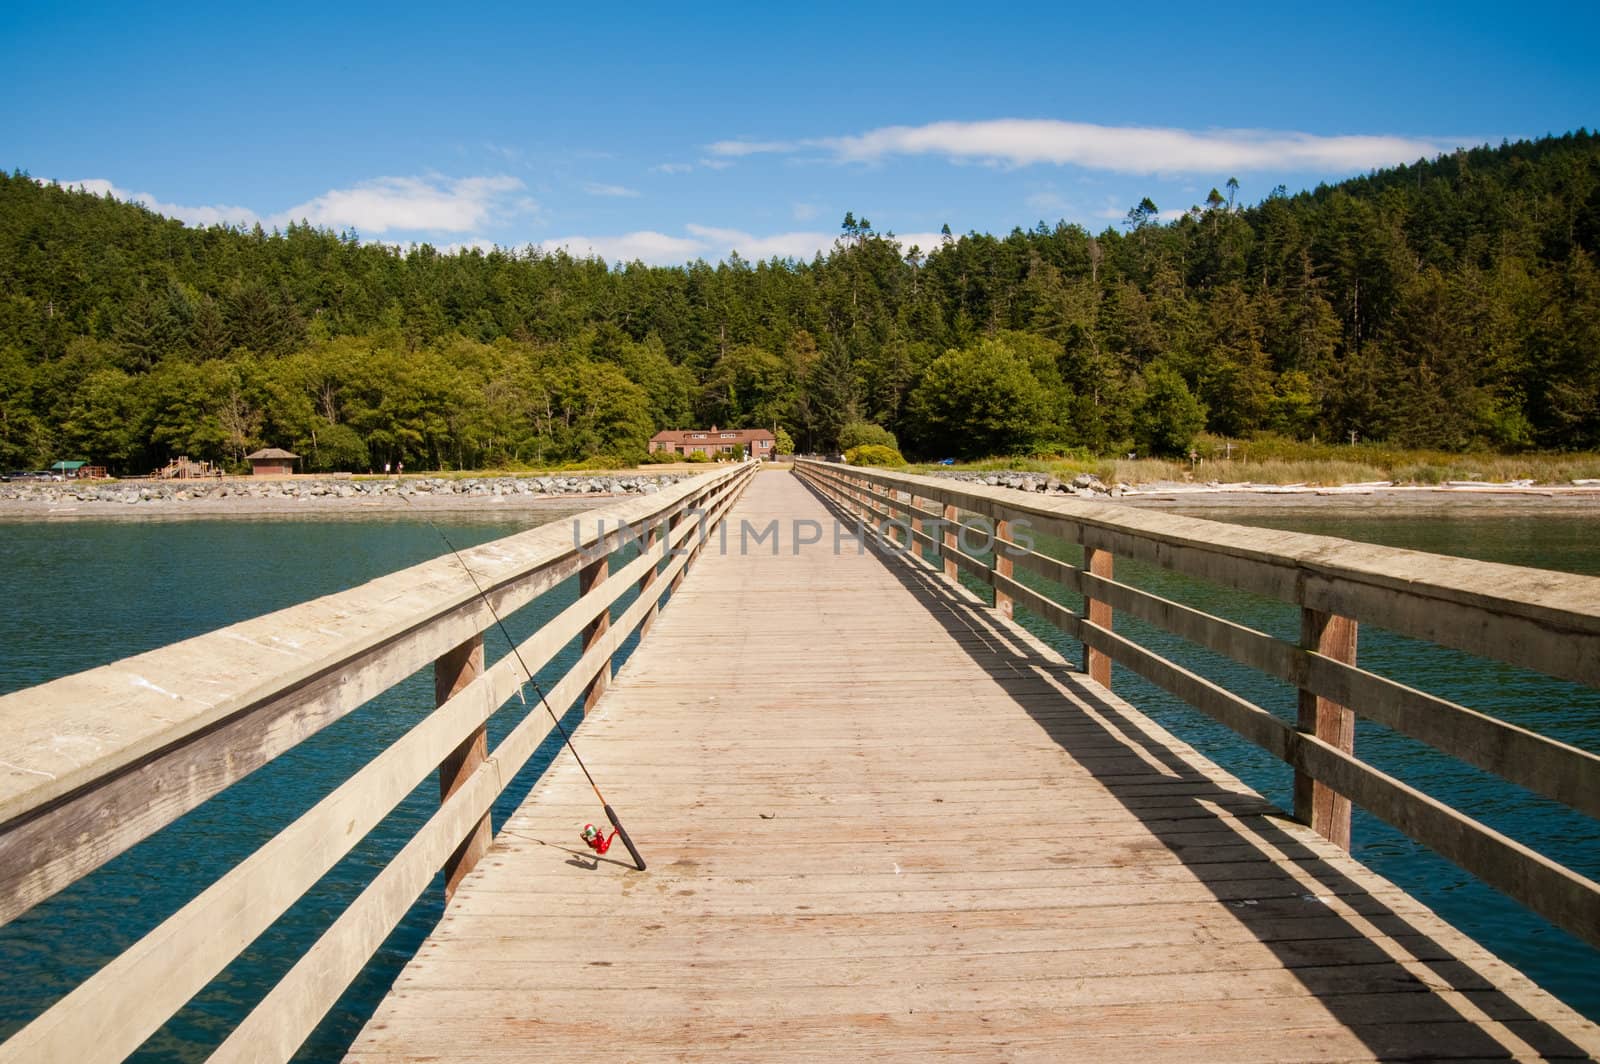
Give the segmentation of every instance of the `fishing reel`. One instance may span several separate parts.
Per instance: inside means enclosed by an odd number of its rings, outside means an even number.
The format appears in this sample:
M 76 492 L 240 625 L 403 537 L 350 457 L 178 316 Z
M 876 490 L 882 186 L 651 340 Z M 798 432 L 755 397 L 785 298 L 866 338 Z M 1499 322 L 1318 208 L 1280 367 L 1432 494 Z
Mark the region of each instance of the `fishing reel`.
M 617 833 L 613 831 L 610 836 L 606 836 L 601 829 L 597 828 L 594 824 L 590 823 L 584 826 L 580 837 L 597 855 L 605 855 Z

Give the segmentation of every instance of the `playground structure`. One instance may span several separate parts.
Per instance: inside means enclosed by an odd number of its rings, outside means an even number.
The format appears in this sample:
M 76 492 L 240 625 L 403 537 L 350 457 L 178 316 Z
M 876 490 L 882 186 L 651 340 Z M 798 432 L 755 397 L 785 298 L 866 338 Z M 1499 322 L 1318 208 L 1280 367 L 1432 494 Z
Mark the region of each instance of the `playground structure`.
M 221 468 L 206 460 L 195 461 L 186 456 L 179 456 L 171 461 L 164 467 L 154 472 L 153 477 L 159 479 L 178 479 L 219 478 L 223 476 Z

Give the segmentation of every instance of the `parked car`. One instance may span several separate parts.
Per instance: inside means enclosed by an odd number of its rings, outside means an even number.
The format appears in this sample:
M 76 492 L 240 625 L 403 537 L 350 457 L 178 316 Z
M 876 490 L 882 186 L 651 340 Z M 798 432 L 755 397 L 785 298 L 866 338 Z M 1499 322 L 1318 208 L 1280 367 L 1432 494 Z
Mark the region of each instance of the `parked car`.
M 51 472 L 46 470 L 14 470 L 5 474 L 0 478 L 6 481 L 51 480 L 56 478 Z

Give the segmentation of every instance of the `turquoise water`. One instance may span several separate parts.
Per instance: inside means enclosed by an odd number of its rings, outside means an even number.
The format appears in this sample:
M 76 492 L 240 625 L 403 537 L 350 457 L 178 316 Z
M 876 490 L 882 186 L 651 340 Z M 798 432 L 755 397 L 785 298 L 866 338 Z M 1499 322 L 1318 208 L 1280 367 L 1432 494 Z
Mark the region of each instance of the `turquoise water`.
M 390 518 L 0 524 L 0 693 L 78 671 L 346 587 L 444 553 L 438 534 L 418 519 Z M 8 1035 L 183 904 L 409 728 L 432 705 L 431 677 L 424 671 L 0 931 L 0 1037 Z M 140 1060 L 197 1060 L 205 1056 L 437 806 L 436 786 L 430 778 L 301 902 L 147 1044 Z M 1355 850 L 1362 858 L 1590 1016 L 1600 1018 L 1600 955 L 1415 846 L 1383 824 L 1357 813 Z M 1359 651 L 1363 665 L 1589 749 L 1600 749 L 1600 694 L 1364 628 Z M 1600 573 L 1590 521 L 1567 518 L 1361 518 L 1273 513 L 1228 515 L 1238 521 L 1578 572 Z M 1368 759 L 1591 876 L 1600 875 L 1596 823 L 1376 727 L 1361 725 L 1357 749 Z M 440 914 L 441 892 L 436 882 L 306 1045 L 302 1060 L 338 1056 Z M 1281 804 L 1289 803 L 1290 775 L 1281 764 L 1119 668 L 1116 688 L 1178 734 Z M 1119 559 L 1117 577 L 1289 638 L 1298 637 L 1298 617 L 1289 606 L 1214 589 Z M 1119 617 L 1118 626 L 1292 720 L 1293 690 Z M 510 534 L 551 515 L 437 518 L 458 548 Z M 573 599 L 570 582 L 509 621 L 518 639 Z M 555 748 L 549 743 L 496 807 L 496 824 L 519 801 Z M 491 744 L 522 718 L 515 704 L 491 721 Z M 547 685 L 576 655 L 570 648 L 544 675 Z
M 1357 856 L 1590 1018 L 1600 1019 L 1600 951 L 1561 931 L 1359 809 L 1354 814 L 1352 850 Z M 1600 551 L 1593 518 L 1561 516 L 1376 516 L 1265 511 L 1194 511 L 1194 516 L 1562 571 L 1600 575 Z M 1600 751 L 1600 692 L 1410 639 L 1365 625 L 1359 632 L 1359 662 L 1373 671 L 1584 749 Z M 1356 751 L 1363 759 L 1591 878 L 1600 878 L 1600 826 L 1595 821 L 1373 723 L 1358 719 Z M 1282 763 L 1121 666 L 1114 666 L 1113 688 L 1147 714 L 1282 807 L 1292 809 L 1292 773 Z M 1299 610 L 1273 600 L 1225 590 L 1119 557 L 1115 562 L 1117 579 L 1285 639 L 1299 642 Z M 1291 722 L 1297 715 L 1295 689 L 1124 615 L 1116 617 L 1116 629 Z M 1044 622 L 1024 614 L 1023 621 L 1074 660 L 1081 660 L 1081 646 Z M 1078 548 L 1045 542 L 1040 546 L 1074 563 L 1082 560 Z

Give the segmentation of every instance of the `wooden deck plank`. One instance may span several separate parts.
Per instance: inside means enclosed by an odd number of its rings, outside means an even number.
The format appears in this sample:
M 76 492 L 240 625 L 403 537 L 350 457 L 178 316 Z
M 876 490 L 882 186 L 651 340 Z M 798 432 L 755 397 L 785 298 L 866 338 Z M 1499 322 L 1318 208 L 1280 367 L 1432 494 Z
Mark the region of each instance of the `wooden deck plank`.
M 508 823 L 351 1049 L 351 1060 L 697 1059 L 717 1053 L 749 1061 L 835 1054 L 844 1059 L 1357 1060 L 1396 1058 L 1580 1057 L 1600 1051 L 1600 1031 L 1340 850 L 1283 817 L 1242 784 L 1065 664 L 1028 634 L 904 563 L 824 542 L 791 552 L 790 520 L 832 520 L 816 498 L 786 473 L 762 473 L 732 513 L 757 528 L 780 519 L 780 553 L 708 550 L 576 736 L 586 761 L 650 862 L 649 872 L 587 854 L 575 836 L 583 821 L 603 819 L 577 766 L 564 753 Z

